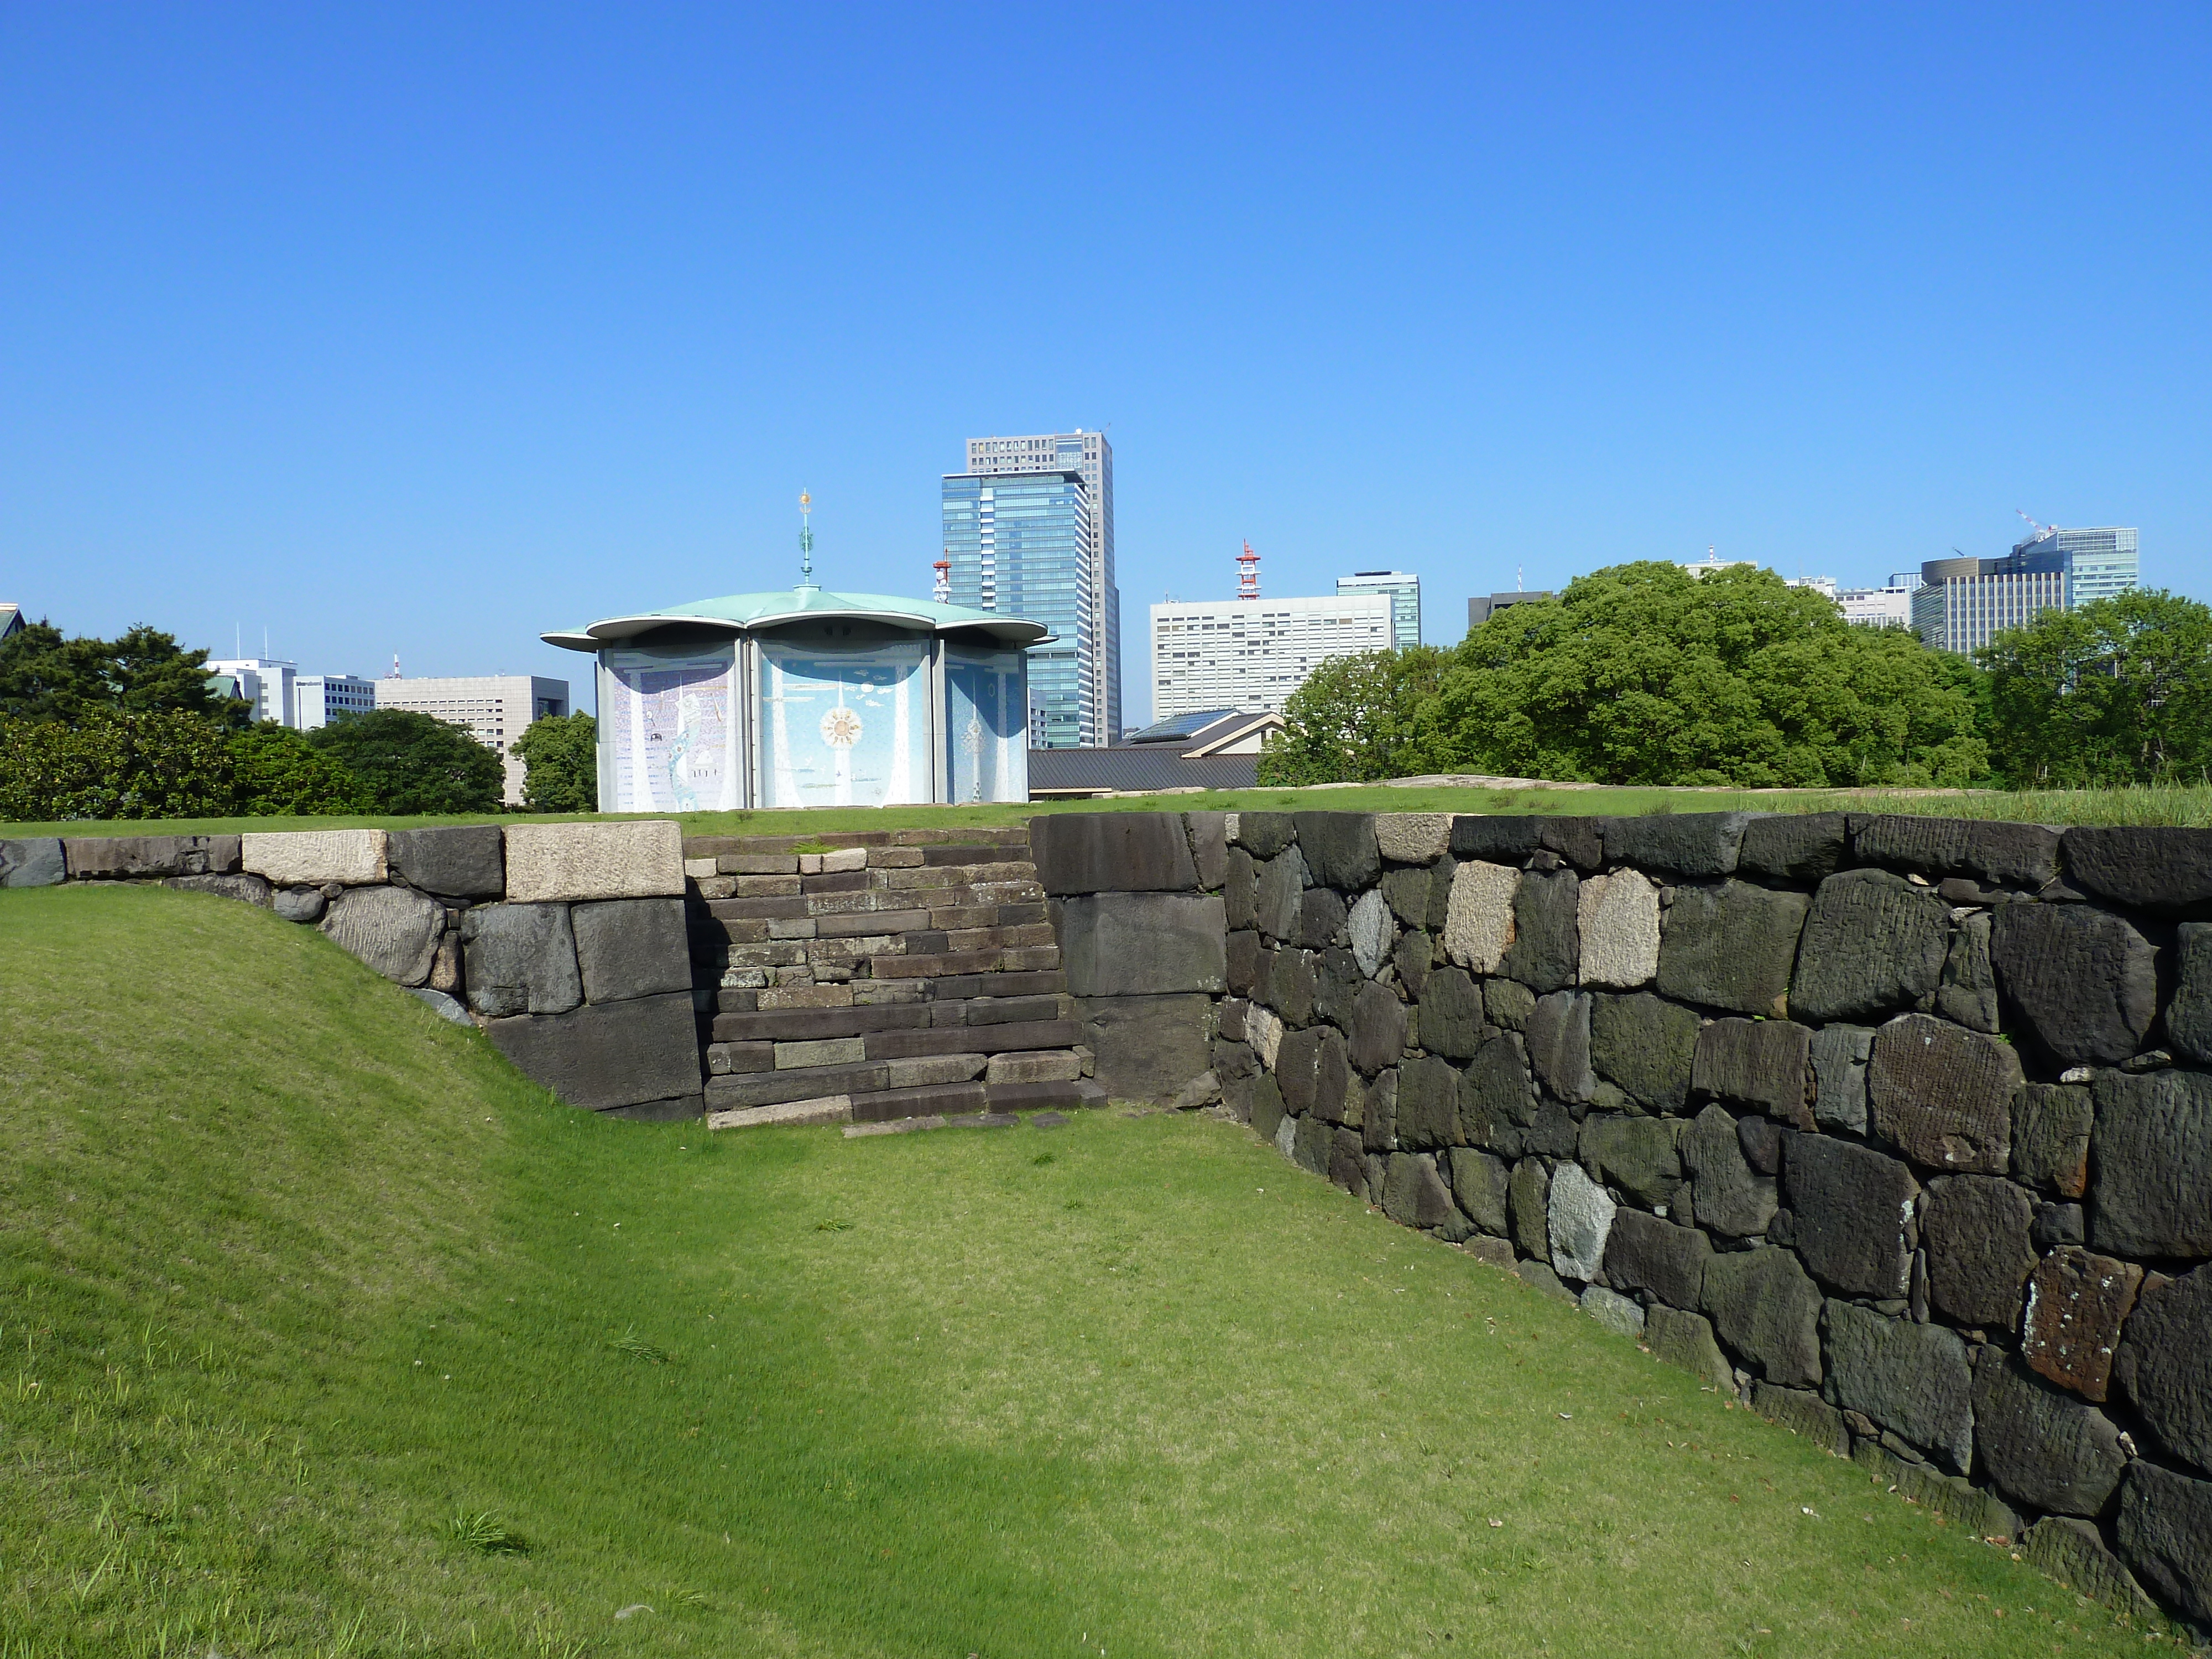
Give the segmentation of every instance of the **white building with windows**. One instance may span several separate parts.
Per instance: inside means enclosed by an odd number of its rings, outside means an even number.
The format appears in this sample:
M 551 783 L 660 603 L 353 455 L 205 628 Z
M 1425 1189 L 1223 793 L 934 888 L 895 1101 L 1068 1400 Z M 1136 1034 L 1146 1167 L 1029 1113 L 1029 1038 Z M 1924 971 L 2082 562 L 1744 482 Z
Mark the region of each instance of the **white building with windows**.
M 375 681 L 349 675 L 301 675 L 295 680 L 292 702 L 293 719 L 288 722 L 303 732 L 319 729 L 341 715 L 365 714 L 376 708 Z
M 1921 581 L 1917 572 L 1893 573 L 1882 586 L 1840 588 L 1833 595 L 1847 623 L 1867 627 L 1910 629 L 1912 625 L 1912 594 Z
M 210 660 L 204 665 L 205 672 L 235 679 L 240 697 L 252 707 L 254 721 L 272 720 L 289 727 L 295 724 L 294 695 L 298 672 L 296 662 L 281 659 L 238 658 Z
M 1207 710 L 1280 711 L 1290 696 L 1321 664 L 1334 657 L 1393 648 L 1396 635 L 1394 597 L 1387 593 L 1156 604 L 1150 607 L 1154 721 Z
M 504 799 L 509 805 L 521 805 L 525 766 L 511 752 L 512 745 L 534 720 L 546 715 L 566 716 L 570 711 L 568 682 L 530 675 L 441 678 L 386 678 L 373 682 L 375 708 L 399 708 L 422 713 L 465 728 L 501 757 L 505 773 Z

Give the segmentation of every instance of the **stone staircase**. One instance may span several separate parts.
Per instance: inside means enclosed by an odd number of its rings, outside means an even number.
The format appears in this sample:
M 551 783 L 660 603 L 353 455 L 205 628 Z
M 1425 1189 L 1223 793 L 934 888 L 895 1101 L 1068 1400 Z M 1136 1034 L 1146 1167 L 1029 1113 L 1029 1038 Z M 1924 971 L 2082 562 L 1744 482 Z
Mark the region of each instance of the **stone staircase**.
M 689 837 L 684 845 L 688 924 L 710 1126 L 720 1128 L 763 1123 L 872 1122 L 1104 1104 L 1105 1092 L 1094 1080 L 1024 827 L 867 831 L 809 836 Z

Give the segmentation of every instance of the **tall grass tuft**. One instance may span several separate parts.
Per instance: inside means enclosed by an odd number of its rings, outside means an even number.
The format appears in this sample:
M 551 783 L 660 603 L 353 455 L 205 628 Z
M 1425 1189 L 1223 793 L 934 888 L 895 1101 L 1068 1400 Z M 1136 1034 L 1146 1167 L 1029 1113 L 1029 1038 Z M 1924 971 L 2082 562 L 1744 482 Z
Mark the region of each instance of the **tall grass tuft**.
M 448 1541 L 483 1554 L 522 1554 L 529 1553 L 528 1540 L 489 1511 L 456 1511 L 443 1522 L 439 1530 Z

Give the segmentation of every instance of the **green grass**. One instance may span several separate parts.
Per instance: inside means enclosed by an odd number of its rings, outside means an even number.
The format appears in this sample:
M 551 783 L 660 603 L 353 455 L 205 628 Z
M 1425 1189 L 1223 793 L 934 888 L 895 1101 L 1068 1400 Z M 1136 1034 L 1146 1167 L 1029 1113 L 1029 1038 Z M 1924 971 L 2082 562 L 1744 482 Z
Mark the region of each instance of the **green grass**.
M 966 1655 L 2006 1654 L 2140 1652 L 2144 1637 L 1709 1392 L 1516 1279 L 1385 1222 L 1222 1121 L 1097 1112 L 1066 1127 L 845 1139 L 832 1129 L 732 1133 L 602 1121 L 565 1109 L 318 936 L 250 907 L 155 887 L 0 893 L 0 1655 Z
M 1644 788 L 1498 789 L 1396 787 L 1377 785 L 1208 792 L 1079 801 L 632 815 L 459 815 L 411 817 L 234 818 L 82 823 L 0 823 L 0 836 L 212 833 L 353 827 L 403 828 L 465 823 L 567 822 L 629 817 L 676 817 L 690 834 L 803 835 L 868 830 L 1014 823 L 1048 811 L 1322 810 L 1516 814 L 1620 815 L 1745 810 L 1809 812 L 1846 810 L 2071 824 L 2212 825 L 2212 785 L 2042 792 L 1765 791 Z

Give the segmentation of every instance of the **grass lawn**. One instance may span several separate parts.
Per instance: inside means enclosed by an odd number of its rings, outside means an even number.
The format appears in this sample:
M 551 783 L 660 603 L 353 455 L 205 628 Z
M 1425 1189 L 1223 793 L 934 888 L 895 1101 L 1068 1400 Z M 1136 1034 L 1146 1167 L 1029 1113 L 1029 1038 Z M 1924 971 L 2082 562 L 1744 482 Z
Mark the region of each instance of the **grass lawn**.
M 1864 1474 L 1738 1410 L 1516 1279 L 1371 1215 L 1226 1122 L 1097 1112 L 1059 1130 L 956 1131 L 848 1140 L 833 1129 L 731 1133 L 601 1121 L 567 1109 L 317 935 L 246 906 L 155 887 L 0 893 L 0 1655 L 521 1654 L 1012 1656 L 2142 1652 L 2146 1636 L 1869 1485 Z

